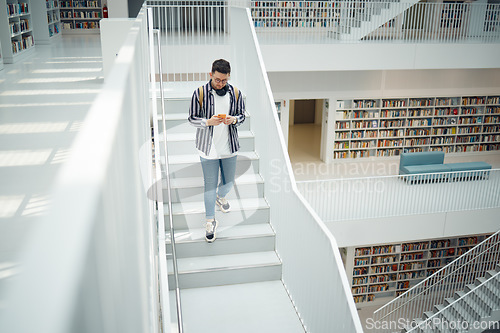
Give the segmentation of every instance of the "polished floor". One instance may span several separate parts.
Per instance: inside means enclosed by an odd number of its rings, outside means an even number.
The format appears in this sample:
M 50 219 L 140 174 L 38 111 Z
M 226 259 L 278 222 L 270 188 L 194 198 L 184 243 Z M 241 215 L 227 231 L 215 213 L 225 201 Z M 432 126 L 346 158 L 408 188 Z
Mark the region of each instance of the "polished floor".
M 59 170 L 71 151 L 71 146 L 84 121 L 91 104 L 103 85 L 101 48 L 99 35 L 88 35 L 84 36 L 63 36 L 49 45 L 36 45 L 34 54 L 14 64 L 5 64 L 0 73 L 0 310 L 1 308 L 2 281 L 17 272 L 17 257 L 32 227 L 38 223 L 50 203 L 49 194 Z

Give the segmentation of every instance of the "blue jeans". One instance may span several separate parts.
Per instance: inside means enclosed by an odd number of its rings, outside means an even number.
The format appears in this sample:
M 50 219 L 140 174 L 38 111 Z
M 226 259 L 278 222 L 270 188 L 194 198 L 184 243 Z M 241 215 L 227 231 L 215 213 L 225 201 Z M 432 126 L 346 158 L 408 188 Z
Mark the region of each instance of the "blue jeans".
M 237 156 L 232 156 L 234 157 L 219 159 L 205 159 L 200 157 L 204 178 L 204 199 L 206 215 L 206 219 L 213 219 L 215 216 L 215 210 L 216 194 L 220 197 L 225 197 L 230 191 L 234 184 Z M 219 178 L 219 168 L 220 170 L 220 183 L 217 185 Z

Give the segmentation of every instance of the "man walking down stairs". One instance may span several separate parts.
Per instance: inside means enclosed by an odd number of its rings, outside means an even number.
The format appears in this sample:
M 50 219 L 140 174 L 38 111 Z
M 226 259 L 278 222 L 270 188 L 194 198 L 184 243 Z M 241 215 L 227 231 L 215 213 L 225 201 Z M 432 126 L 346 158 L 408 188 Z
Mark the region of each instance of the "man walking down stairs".
M 235 164 L 234 188 L 224 197 L 231 206 L 227 209 L 223 206 L 213 213 L 218 225 L 215 243 L 210 241 L 210 230 L 203 226 L 207 217 L 205 206 L 205 183 L 199 149 L 196 144 L 196 129 L 185 119 L 192 104 L 192 93 L 203 83 L 193 82 L 186 91 L 177 90 L 165 99 L 168 158 L 172 200 L 172 214 L 174 230 L 184 332 L 216 332 L 303 333 L 305 330 L 282 281 L 282 263 L 275 249 L 275 233 L 270 223 L 270 207 L 264 196 L 264 181 L 259 173 L 260 160 L 254 149 L 254 135 L 250 129 L 251 115 L 246 110 L 242 116 L 229 115 L 241 120 L 237 130 L 239 147 Z M 167 240 L 167 259 L 169 276 L 171 320 L 176 321 L 175 279 L 173 274 L 172 253 L 170 230 L 166 230 Z M 168 205 L 165 204 L 166 219 L 168 220 Z M 225 78 L 216 76 L 221 84 Z M 203 104 L 208 100 L 204 92 Z M 217 125 L 229 127 L 233 125 Z

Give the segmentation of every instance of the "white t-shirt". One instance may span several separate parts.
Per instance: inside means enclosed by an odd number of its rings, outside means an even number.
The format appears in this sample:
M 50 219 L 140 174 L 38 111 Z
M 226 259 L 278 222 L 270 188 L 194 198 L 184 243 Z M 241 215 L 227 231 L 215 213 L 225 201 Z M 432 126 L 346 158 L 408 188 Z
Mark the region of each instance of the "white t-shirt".
M 202 152 L 203 151 L 198 150 L 200 156 L 206 159 L 216 159 L 232 157 L 238 153 L 232 154 L 230 149 L 229 142 L 229 129 L 227 124 L 222 123 L 216 126 L 213 126 L 213 133 L 210 151 L 208 156 Z M 212 93 L 214 97 L 215 114 L 225 114 L 229 111 L 230 103 L 230 95 L 231 94 L 227 93 L 223 96 L 219 96 L 213 90 Z

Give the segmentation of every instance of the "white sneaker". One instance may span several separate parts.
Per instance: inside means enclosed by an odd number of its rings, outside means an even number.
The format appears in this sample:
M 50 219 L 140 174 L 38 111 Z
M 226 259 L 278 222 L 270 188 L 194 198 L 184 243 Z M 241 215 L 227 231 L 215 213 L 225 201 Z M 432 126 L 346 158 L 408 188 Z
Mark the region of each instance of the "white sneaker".
M 206 224 L 206 234 L 205 238 L 208 243 L 211 243 L 215 241 L 216 237 L 216 230 L 218 223 L 215 219 L 212 221 L 207 221 Z
M 219 207 L 222 212 L 226 213 L 230 211 L 230 207 L 229 203 L 226 198 L 221 198 L 218 196 L 217 195 L 216 202 L 216 203 Z

